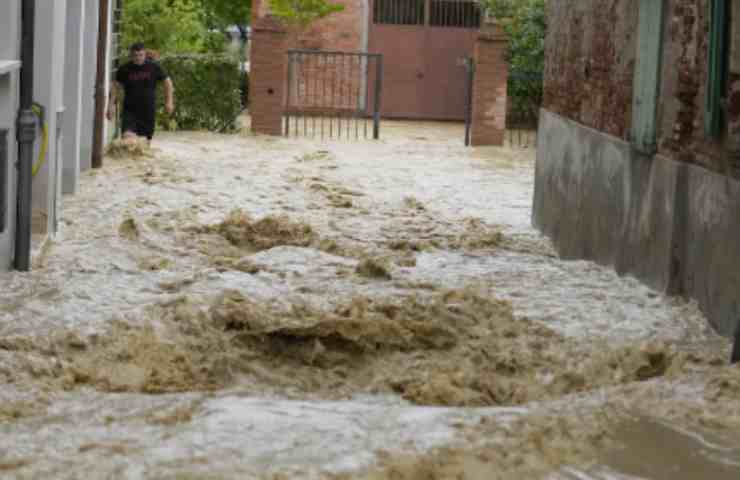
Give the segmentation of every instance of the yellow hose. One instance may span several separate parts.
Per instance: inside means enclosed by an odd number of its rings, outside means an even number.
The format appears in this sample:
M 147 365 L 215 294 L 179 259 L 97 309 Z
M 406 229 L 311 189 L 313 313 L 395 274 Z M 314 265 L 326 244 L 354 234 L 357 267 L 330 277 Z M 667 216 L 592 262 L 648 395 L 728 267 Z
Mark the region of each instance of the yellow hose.
M 39 119 L 41 123 L 42 127 L 42 142 L 38 160 L 34 165 L 32 171 L 32 176 L 36 176 L 45 161 L 48 148 L 48 128 L 47 124 L 43 121 L 43 117 L 41 107 L 37 105 L 33 105 L 32 109 Z

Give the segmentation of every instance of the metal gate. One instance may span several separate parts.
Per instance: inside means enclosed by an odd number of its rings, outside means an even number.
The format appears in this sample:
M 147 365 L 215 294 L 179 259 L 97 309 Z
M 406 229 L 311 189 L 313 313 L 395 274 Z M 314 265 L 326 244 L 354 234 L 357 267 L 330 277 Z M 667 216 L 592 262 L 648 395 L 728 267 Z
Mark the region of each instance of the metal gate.
M 382 93 L 383 59 L 381 54 L 337 52 L 314 50 L 289 50 L 288 55 L 288 70 L 286 102 L 284 113 L 284 132 L 286 136 L 300 136 L 316 138 L 343 139 L 380 138 L 380 113 Z
M 506 140 L 511 147 L 524 148 L 535 148 L 537 143 L 537 133 L 540 109 L 543 97 L 543 74 L 539 72 L 510 72 L 508 79 L 508 102 L 506 120 Z

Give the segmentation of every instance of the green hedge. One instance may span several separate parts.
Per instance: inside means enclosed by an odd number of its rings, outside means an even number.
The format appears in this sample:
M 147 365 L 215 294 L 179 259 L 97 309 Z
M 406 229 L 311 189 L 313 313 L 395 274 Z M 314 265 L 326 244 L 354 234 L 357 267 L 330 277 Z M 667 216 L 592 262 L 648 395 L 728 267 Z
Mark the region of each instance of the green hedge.
M 159 127 L 168 130 L 207 130 L 217 132 L 229 132 L 235 130 L 237 118 L 243 109 L 243 86 L 245 79 L 240 70 L 238 60 L 232 56 L 216 55 L 199 55 L 195 56 L 169 56 L 161 58 L 160 63 L 169 74 L 175 86 L 175 111 L 172 116 L 165 114 L 163 89 L 159 89 L 157 120 Z

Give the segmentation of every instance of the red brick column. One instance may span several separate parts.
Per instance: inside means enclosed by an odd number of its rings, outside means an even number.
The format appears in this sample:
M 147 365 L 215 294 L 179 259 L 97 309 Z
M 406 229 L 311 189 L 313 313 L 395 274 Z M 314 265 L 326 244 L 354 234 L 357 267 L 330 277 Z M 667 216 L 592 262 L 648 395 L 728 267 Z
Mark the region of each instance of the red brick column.
M 482 28 L 475 45 L 474 55 L 475 71 L 473 90 L 471 141 L 472 146 L 496 145 L 501 147 L 504 143 L 506 123 L 508 64 L 505 59 L 508 42 L 505 35 L 499 26 L 493 25 L 488 25 Z
M 273 135 L 282 135 L 283 131 L 282 125 L 285 91 L 287 61 L 286 46 L 287 38 L 286 31 L 278 21 L 270 17 L 270 16 L 259 18 L 253 26 L 250 57 L 250 104 L 251 128 L 254 133 Z

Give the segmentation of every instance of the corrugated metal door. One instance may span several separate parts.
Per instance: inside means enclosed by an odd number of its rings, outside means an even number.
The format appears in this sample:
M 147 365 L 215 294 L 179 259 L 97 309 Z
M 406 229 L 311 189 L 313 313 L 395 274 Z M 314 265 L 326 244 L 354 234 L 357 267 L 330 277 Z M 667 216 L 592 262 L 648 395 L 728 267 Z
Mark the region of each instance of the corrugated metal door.
M 480 22 L 480 11 L 477 3 L 469 0 L 371 0 L 369 52 L 383 54 L 384 66 L 382 115 L 387 118 L 463 120 L 465 116 L 465 86 L 466 76 L 461 59 L 471 56 Z
M 426 0 L 373 0 L 369 40 L 369 53 L 380 53 L 384 60 L 384 74 L 383 83 L 386 87 L 383 93 L 382 117 L 416 118 L 422 110 L 425 99 L 421 85 L 425 78 L 426 57 L 424 53 L 426 33 L 425 23 L 426 13 Z

